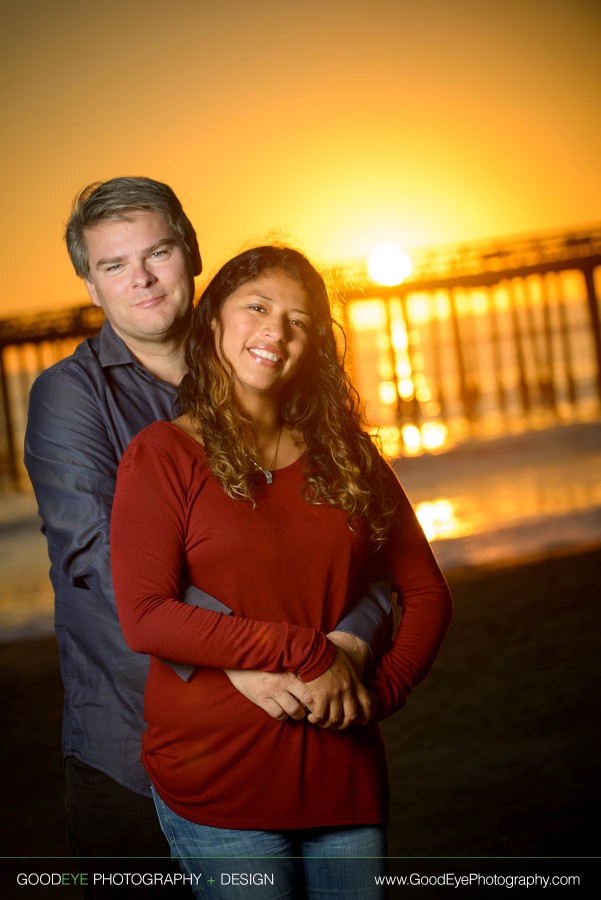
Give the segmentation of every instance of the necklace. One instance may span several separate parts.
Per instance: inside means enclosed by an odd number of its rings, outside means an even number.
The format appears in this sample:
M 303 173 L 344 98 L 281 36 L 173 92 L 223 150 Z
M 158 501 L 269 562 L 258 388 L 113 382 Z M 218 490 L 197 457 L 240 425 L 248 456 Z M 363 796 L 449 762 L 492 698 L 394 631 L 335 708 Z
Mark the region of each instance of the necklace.
M 273 470 L 276 464 L 277 457 L 283 426 L 280 426 L 280 428 L 277 439 L 274 455 L 270 465 L 269 469 L 265 469 L 262 467 L 243 450 L 245 456 L 261 471 L 265 478 L 267 484 L 271 486 L 273 479 Z

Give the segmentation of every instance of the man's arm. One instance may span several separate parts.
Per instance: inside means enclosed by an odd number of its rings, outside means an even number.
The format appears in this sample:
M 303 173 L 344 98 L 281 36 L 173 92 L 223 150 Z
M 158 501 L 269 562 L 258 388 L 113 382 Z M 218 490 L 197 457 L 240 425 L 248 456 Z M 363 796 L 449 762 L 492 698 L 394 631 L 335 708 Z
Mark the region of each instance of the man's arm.
M 376 665 L 385 650 L 389 647 L 392 636 L 392 579 L 389 573 L 374 573 L 371 581 L 360 586 L 355 594 L 349 611 L 327 637 L 350 654 L 356 669 L 361 675 L 370 659 Z
M 73 586 L 93 591 L 102 598 L 111 614 L 117 616 L 112 588 L 109 547 L 110 517 L 118 460 L 85 380 L 62 369 L 41 375 L 32 386 L 25 442 L 25 463 L 34 489 L 47 538 L 52 563 Z

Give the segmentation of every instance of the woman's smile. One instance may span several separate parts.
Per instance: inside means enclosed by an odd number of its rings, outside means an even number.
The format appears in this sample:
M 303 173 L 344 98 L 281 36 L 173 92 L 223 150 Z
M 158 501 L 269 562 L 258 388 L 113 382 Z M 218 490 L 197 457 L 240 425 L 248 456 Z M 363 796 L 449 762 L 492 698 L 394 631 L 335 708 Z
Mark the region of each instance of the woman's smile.
M 251 356 L 256 359 L 257 363 L 261 364 L 276 365 L 285 362 L 285 357 L 280 351 L 275 348 L 255 345 L 247 348 Z

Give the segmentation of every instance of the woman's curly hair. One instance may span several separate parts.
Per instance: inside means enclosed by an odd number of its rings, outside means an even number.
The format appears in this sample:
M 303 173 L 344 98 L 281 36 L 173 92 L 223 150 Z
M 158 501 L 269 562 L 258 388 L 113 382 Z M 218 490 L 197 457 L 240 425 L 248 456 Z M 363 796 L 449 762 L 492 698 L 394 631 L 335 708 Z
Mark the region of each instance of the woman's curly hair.
M 333 505 L 346 512 L 350 528 L 358 520 L 363 522 L 375 543 L 385 540 L 395 514 L 395 505 L 390 493 L 390 471 L 384 464 L 371 438 L 364 428 L 358 395 L 344 369 L 344 353 L 337 345 L 327 289 L 322 277 L 303 254 L 291 248 L 269 245 L 245 251 L 225 264 L 206 287 L 195 310 L 186 351 L 187 372 L 180 389 L 180 412 L 189 414 L 198 430 L 210 468 L 229 496 L 235 499 L 252 499 L 260 488 L 256 467 L 251 460 L 256 458 L 256 433 L 251 420 L 235 402 L 233 373 L 216 346 L 221 309 L 226 299 L 242 285 L 271 272 L 282 272 L 302 286 L 310 302 L 311 323 L 307 348 L 298 371 L 286 386 L 282 397 L 281 422 L 303 436 L 307 448 L 305 453 L 304 494 L 308 503 Z

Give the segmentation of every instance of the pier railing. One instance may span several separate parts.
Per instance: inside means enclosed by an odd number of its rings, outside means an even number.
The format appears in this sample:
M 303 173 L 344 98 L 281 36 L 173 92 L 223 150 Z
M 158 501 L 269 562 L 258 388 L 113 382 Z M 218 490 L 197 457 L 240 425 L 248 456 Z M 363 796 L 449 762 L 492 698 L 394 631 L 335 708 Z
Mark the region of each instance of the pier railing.
M 585 230 L 479 241 L 436 248 L 420 248 L 411 253 L 413 270 L 402 285 L 415 291 L 434 290 L 439 287 L 488 286 L 493 285 L 502 279 L 551 272 L 599 267 L 601 258 L 601 224 Z M 365 265 L 355 264 L 339 269 L 339 275 L 352 291 L 374 288 L 368 277 Z

